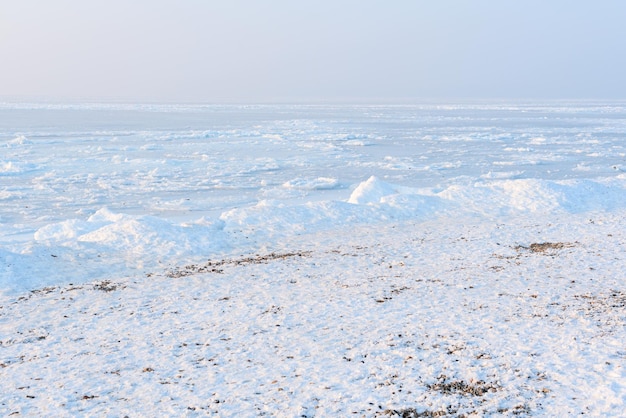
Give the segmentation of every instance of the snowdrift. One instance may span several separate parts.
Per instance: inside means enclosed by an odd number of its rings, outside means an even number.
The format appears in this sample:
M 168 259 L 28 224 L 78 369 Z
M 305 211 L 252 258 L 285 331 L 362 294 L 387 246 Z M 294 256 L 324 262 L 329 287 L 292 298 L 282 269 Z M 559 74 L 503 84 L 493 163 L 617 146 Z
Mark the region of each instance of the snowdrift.
M 193 223 L 178 224 L 152 216 L 132 216 L 102 208 L 86 219 L 72 219 L 47 225 L 36 231 L 30 244 L 20 252 L 0 251 L 0 265 L 5 266 L 0 276 L 4 293 L 11 293 L 50 285 L 94 280 L 116 274 L 144 274 L 171 268 L 182 261 L 197 261 L 234 251 L 244 254 L 262 250 L 271 251 L 288 237 L 357 225 L 409 220 L 422 222 L 442 216 L 452 217 L 475 216 L 504 219 L 508 216 L 539 216 L 555 212 L 578 213 L 593 211 L 612 211 L 626 207 L 626 179 L 621 176 L 598 180 L 553 181 L 534 179 L 500 180 L 482 181 L 467 185 L 454 185 L 442 190 L 414 188 L 392 184 L 373 176 L 354 187 L 348 198 L 342 201 L 313 201 L 291 205 L 280 201 L 264 200 L 254 205 L 225 211 L 216 219 L 202 218 Z M 335 182 L 327 178 L 308 181 L 294 182 L 291 187 L 335 187 Z

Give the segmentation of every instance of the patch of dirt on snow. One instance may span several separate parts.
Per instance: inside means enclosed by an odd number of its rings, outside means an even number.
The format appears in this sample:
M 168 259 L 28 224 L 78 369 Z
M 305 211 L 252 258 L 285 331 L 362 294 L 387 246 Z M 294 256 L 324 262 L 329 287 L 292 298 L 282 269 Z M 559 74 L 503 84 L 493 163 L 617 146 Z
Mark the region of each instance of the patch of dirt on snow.
M 468 382 L 461 380 L 451 380 L 445 375 L 440 375 L 434 383 L 425 385 L 428 390 L 446 395 L 459 395 L 462 397 L 468 397 L 481 398 L 489 393 L 498 391 L 502 389 L 500 386 L 493 383 L 489 383 L 481 380 Z M 457 406 L 449 405 L 445 409 L 435 410 L 419 410 L 412 407 L 408 408 L 388 409 L 378 412 L 376 416 L 381 417 L 386 416 L 408 418 L 422 418 L 453 416 L 456 417 L 468 417 L 464 413 L 460 413 L 458 408 L 462 408 L 461 404 Z M 528 408 L 520 406 L 511 411 L 502 409 L 497 412 L 502 413 L 508 412 L 514 415 L 518 415 L 529 412 Z M 469 416 L 474 416 L 479 411 L 472 411 Z
M 425 418 L 444 417 L 444 416 L 456 414 L 457 410 L 453 409 L 449 406 L 446 410 L 442 410 L 436 411 L 425 410 L 420 412 L 414 408 L 398 409 L 399 410 L 392 409 L 388 409 L 377 414 L 377 416 L 395 416 L 403 418 Z
M 172 278 L 179 278 L 201 273 L 223 273 L 222 266 L 229 265 L 237 266 L 251 264 L 264 264 L 271 261 L 287 259 L 288 258 L 309 256 L 312 252 L 308 251 L 298 251 L 300 252 L 278 253 L 272 253 L 264 255 L 258 255 L 236 259 L 225 259 L 217 261 L 210 260 L 203 264 L 192 264 L 172 270 L 166 274 L 167 277 Z
M 107 280 L 103 280 L 103 281 L 96 283 L 93 285 L 93 289 L 101 291 L 108 292 L 114 291 L 118 289 L 119 284 L 113 283 L 111 281 Z
M 556 251 L 565 248 L 569 248 L 574 247 L 576 243 L 558 242 L 544 242 L 540 243 L 531 243 L 528 247 L 520 245 L 514 248 L 518 251 L 524 250 L 529 251 L 532 253 L 552 255 Z
M 616 311 L 626 311 L 626 292 L 615 290 L 611 290 L 605 295 L 575 295 L 574 297 L 576 300 L 584 302 L 582 309 L 584 313 L 598 319 L 600 321 L 605 325 L 623 325 L 624 321 L 623 316 L 619 314 L 616 315 Z
M 468 383 L 464 381 L 460 380 L 449 381 L 446 375 L 440 375 L 436 383 L 427 385 L 428 389 L 439 392 L 446 395 L 451 394 L 460 394 L 466 396 L 482 396 L 489 392 L 494 392 L 500 388 L 493 384 L 487 383 L 483 381 L 479 381 Z
M 626 292 L 615 290 L 611 290 L 609 294 L 604 296 L 580 295 L 574 296 L 578 299 L 585 300 L 589 303 L 590 307 L 599 310 L 605 310 L 609 308 L 626 308 Z

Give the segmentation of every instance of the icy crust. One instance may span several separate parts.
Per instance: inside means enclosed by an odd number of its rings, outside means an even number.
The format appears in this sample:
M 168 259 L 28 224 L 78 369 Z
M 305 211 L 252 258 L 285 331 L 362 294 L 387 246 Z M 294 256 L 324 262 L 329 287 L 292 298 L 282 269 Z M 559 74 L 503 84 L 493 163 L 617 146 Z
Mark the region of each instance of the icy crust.
M 4 269 L 0 274 L 3 293 L 12 294 L 59 283 L 80 283 L 86 280 L 103 279 L 113 274 L 142 274 L 147 271 L 163 269 L 179 264 L 181 260 L 196 261 L 211 255 L 226 255 L 230 252 L 249 253 L 261 250 L 272 251 L 277 244 L 293 235 L 309 234 L 317 231 L 362 224 L 374 225 L 382 222 L 411 220 L 424 221 L 441 216 L 482 216 L 490 218 L 557 213 L 579 213 L 593 211 L 612 211 L 626 207 L 626 181 L 623 176 L 602 180 L 553 181 L 530 179 L 483 181 L 466 186 L 454 185 L 440 191 L 395 185 L 372 176 L 355 187 L 345 201 L 315 201 L 289 205 L 279 201 L 265 200 L 251 206 L 224 211 L 217 219 L 201 218 L 195 222 L 180 224 L 153 216 L 132 216 L 102 208 L 86 219 L 73 219 L 44 226 L 35 232 L 31 243 L 20 252 L 3 251 L 0 256 Z M 318 187 L 334 183 L 327 178 L 302 183 Z

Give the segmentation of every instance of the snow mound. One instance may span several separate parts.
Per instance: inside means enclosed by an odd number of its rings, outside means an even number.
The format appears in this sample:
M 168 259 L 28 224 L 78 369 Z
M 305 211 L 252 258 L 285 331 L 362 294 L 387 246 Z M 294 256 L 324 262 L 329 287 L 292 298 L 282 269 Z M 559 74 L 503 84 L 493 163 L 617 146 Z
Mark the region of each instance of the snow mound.
M 163 219 L 151 216 L 136 216 L 114 213 L 103 207 L 85 221 L 74 219 L 48 225 L 35 232 L 34 237 L 36 241 L 50 247 L 66 247 L 91 253 L 114 255 L 118 259 L 126 260 L 128 267 L 141 268 L 173 260 L 179 257 L 191 257 L 219 251 L 224 248 L 225 243 L 222 232 L 223 224 L 216 222 L 211 223 L 203 219 L 193 224 L 177 225 Z
M 456 185 L 452 186 L 437 194 L 442 198 L 456 202 L 467 211 L 488 215 L 498 214 L 503 215 L 524 212 L 547 212 L 560 210 L 560 195 L 550 188 L 545 180 L 525 179 L 522 180 L 506 180 L 476 183 L 470 186 Z
M 359 184 L 352 193 L 347 202 L 353 205 L 365 205 L 374 208 L 381 213 L 383 219 L 393 219 L 422 218 L 444 212 L 454 205 L 453 202 L 447 202 L 429 192 L 403 186 L 395 185 L 383 181 L 372 175 L 369 179 Z
M 450 186 L 442 191 L 416 189 L 390 184 L 373 176 L 357 186 L 348 200 L 350 204 L 375 206 L 388 212 L 395 210 L 397 217 L 405 217 L 413 215 L 435 214 L 442 211 L 448 211 L 455 208 L 461 211 L 485 215 L 509 215 L 523 213 L 548 213 L 554 211 L 574 213 L 596 210 L 611 210 L 626 207 L 626 182 L 620 177 L 601 180 L 591 180 L 583 179 L 563 181 L 554 181 L 535 179 L 502 179 L 487 180 L 468 185 L 458 184 Z
M 420 194 L 420 190 L 386 183 L 373 176 L 366 181 L 358 185 L 347 201 L 314 201 L 301 204 L 287 205 L 273 200 L 264 200 L 252 206 L 233 209 L 222 213 L 220 218 L 224 223 L 226 232 L 244 232 L 246 236 L 260 240 L 270 237 L 286 236 L 359 224 L 368 224 L 391 220 L 418 219 L 422 220 L 448 211 L 454 204 L 432 195 Z
M 233 209 L 223 213 L 220 218 L 225 224 L 225 232 L 232 232 L 240 231 L 259 240 L 266 237 L 286 236 L 327 229 L 337 226 L 358 222 L 371 221 L 379 215 L 369 208 L 356 208 L 344 202 L 331 201 L 313 202 L 297 205 L 286 205 L 270 200 L 264 200 L 253 206 Z
M 369 179 L 359 184 L 353 192 L 348 200 L 349 203 L 356 204 L 370 204 L 379 203 L 383 197 L 409 191 L 408 189 L 382 181 L 375 176 L 371 176 Z
M 371 176 L 367 181 L 360 183 L 352 193 L 348 201 L 349 203 L 356 204 L 364 204 L 378 202 L 384 196 L 394 194 L 396 193 L 396 189 L 392 185 L 379 180 L 376 176 Z
M 555 181 L 532 179 L 504 180 L 476 183 L 471 186 L 452 186 L 439 193 L 440 197 L 457 202 L 461 206 L 468 210 L 483 214 L 511 214 L 524 212 L 539 213 L 548 213 L 554 211 L 562 211 L 572 213 L 577 213 L 595 210 L 606 211 L 626 207 L 626 183 L 622 180 L 614 178 L 605 180 L 581 180 Z
M 606 182 L 583 180 L 557 182 L 537 179 L 495 180 L 483 181 L 465 185 L 457 184 L 442 190 L 413 188 L 389 183 L 373 176 L 356 186 L 347 201 L 315 201 L 289 205 L 279 201 L 263 200 L 254 205 L 237 208 L 224 212 L 220 217 L 226 232 L 243 232 L 248 238 L 260 240 L 346 226 L 352 224 L 373 223 L 391 220 L 411 220 L 422 221 L 446 214 L 489 216 L 517 216 L 523 214 L 547 214 L 553 212 L 577 213 L 592 210 L 611 210 L 626 206 L 626 189 L 624 181 L 614 179 Z M 299 187 L 311 187 L 310 183 L 302 182 Z M 299 182 L 293 181 L 292 187 Z

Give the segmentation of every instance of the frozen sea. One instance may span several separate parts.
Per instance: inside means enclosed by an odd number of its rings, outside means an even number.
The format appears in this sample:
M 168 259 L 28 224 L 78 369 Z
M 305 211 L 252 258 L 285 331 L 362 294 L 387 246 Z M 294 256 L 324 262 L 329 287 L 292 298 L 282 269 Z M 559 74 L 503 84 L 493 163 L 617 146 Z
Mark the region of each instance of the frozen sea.
M 226 251 L 249 252 L 273 248 L 280 235 L 333 227 L 336 223 L 377 221 L 389 218 L 435 215 L 457 204 L 494 216 L 520 209 L 555 208 L 577 211 L 584 208 L 621 205 L 623 198 L 606 188 L 615 187 L 621 192 L 626 168 L 626 107 L 619 104 L 580 103 L 389 106 L 241 106 L 0 104 L 0 254 L 7 259 L 46 255 L 43 259 L 9 262 L 2 277 L 3 291 L 55 284 L 57 280 L 74 282 L 100 278 L 100 274 L 136 274 L 135 269 L 156 269 L 197 256 L 206 257 Z M 400 196 L 447 196 L 409 209 L 400 201 L 364 215 L 360 207 L 334 207 L 349 200 L 353 189 L 373 176 L 383 183 L 415 189 Z M 64 269 L 62 277 L 53 277 L 58 265 L 68 250 L 81 257 L 85 272 L 71 278 Z M 264 236 L 249 243 L 241 242 L 236 229 Z M 106 258 L 113 264 L 100 271 L 92 258 Z M 575 184 L 561 201 L 551 192 Z M 34 264 L 50 270 L 42 277 L 32 277 Z M 527 194 L 525 202 L 509 199 L 518 189 Z M 494 188 L 506 187 L 509 193 L 484 196 Z M 79 260 L 70 259 L 71 271 Z M 427 209 L 436 202 L 441 208 Z
M 0 103 L 0 377 L 1 415 L 202 416 L 573 416 L 622 416 L 626 405 L 626 256 L 626 102 L 481 103 L 402 105 L 193 105 L 4 103 Z

